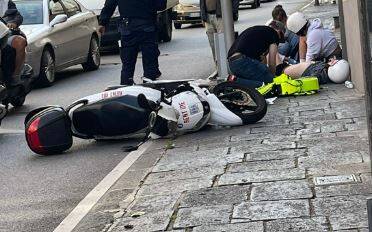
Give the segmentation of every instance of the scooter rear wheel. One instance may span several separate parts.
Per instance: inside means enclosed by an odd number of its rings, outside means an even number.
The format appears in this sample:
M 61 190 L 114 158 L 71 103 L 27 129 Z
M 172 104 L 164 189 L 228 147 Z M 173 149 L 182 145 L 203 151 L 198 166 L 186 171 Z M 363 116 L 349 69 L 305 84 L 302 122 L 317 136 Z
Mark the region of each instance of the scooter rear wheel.
M 255 123 L 259 121 L 266 115 L 267 109 L 267 104 L 264 97 L 256 90 L 254 88 L 244 87 L 232 82 L 225 82 L 215 86 L 213 89 L 213 92 L 217 97 L 228 109 L 241 118 L 244 124 L 251 124 Z

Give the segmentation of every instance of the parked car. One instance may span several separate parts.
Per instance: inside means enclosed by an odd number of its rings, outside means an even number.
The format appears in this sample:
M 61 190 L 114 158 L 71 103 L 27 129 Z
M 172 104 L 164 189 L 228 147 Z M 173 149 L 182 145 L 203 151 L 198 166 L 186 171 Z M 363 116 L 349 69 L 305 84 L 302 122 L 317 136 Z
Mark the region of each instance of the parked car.
M 200 0 L 180 0 L 178 5 L 176 6 L 174 10 L 176 13 L 176 18 L 174 21 L 174 27 L 179 30 L 182 26 L 182 24 L 198 24 L 202 23 L 200 9 Z M 237 21 L 239 16 L 239 1 L 241 0 L 233 0 L 232 4 L 233 8 L 233 17 L 234 21 Z
M 178 0 L 167 0 L 167 7 L 165 11 L 158 12 L 157 23 L 159 30 L 159 40 L 165 42 L 171 41 L 172 37 L 172 24 L 173 8 L 178 4 Z M 118 29 L 118 22 L 120 18 L 120 14 L 117 8 L 111 19 L 109 24 L 106 28 L 105 34 L 101 37 L 101 47 L 118 47 L 118 40 L 120 39 L 120 35 Z M 105 0 L 78 0 L 84 7 L 92 11 L 99 17 L 104 6 Z
M 249 5 L 254 9 L 260 7 L 261 1 L 262 0 L 240 0 L 240 4 L 241 6 L 245 6 Z
M 173 21 L 175 29 L 180 29 L 182 26 L 182 24 L 198 24 L 202 23 L 201 17 L 200 6 L 200 0 L 180 0 L 179 3 L 174 9 L 177 15 L 175 20 Z
M 28 41 L 26 62 L 31 65 L 34 70 L 34 74 L 38 76 L 37 82 L 45 86 L 51 86 L 55 80 L 55 72 L 80 63 L 85 71 L 90 71 L 98 69 L 100 65 L 99 36 L 97 32 L 98 28 L 98 23 L 96 15 L 92 12 L 87 10 L 74 0 L 14 0 L 18 8 L 24 19 L 21 29 L 26 35 Z

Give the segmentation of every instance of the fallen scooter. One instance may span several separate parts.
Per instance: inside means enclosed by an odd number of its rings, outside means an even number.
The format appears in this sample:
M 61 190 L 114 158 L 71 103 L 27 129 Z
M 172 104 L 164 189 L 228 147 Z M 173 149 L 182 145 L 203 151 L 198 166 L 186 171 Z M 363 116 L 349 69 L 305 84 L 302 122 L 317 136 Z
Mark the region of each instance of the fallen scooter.
M 15 84 L 11 84 L 11 78 L 13 74 L 14 66 L 14 59 L 15 53 L 14 49 L 6 45 L 8 37 L 10 32 L 7 26 L 0 20 L 0 80 L 0 125 L 2 120 L 6 115 L 8 111 L 9 104 L 15 107 L 19 107 L 23 105 L 25 101 L 26 96 L 31 90 L 32 79 L 33 73 L 31 66 L 25 64 L 21 73 L 21 77 L 19 82 Z
M 141 135 L 145 138 L 157 138 L 172 135 L 198 131 L 208 124 L 224 126 L 237 126 L 259 122 L 265 115 L 267 108 L 265 100 L 255 89 L 242 87 L 233 83 L 222 83 L 214 87 L 211 91 L 192 82 L 186 81 L 169 81 L 167 82 L 154 82 L 141 85 L 112 87 L 103 92 L 80 99 L 65 109 L 58 106 L 48 106 L 37 109 L 29 113 L 25 120 L 25 130 L 27 142 L 31 150 L 38 154 L 47 155 L 64 152 L 72 146 L 72 137 L 101 140 L 106 139 L 122 139 Z

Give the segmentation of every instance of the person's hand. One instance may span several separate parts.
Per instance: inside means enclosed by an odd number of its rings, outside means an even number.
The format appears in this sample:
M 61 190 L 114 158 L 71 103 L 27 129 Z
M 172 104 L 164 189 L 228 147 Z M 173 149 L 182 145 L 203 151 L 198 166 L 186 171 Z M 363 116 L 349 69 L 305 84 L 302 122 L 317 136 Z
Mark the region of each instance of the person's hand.
M 330 58 L 328 64 L 331 66 L 333 66 L 339 61 L 335 58 L 337 57 L 334 57 Z
M 17 24 L 13 23 L 8 23 L 7 25 L 9 29 L 17 29 L 18 25 L 17 27 Z
M 100 25 L 98 29 L 98 32 L 101 34 L 99 35 L 103 35 L 104 34 L 106 30 L 105 26 Z

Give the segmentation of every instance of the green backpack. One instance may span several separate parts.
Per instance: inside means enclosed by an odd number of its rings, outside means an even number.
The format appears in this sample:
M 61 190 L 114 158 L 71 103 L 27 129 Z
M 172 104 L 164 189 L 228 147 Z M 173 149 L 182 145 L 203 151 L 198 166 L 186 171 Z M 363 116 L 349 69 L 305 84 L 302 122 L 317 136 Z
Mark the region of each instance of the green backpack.
M 309 95 L 314 94 L 320 89 L 318 79 L 315 77 L 306 77 L 293 80 L 286 74 L 281 75 L 274 78 L 273 82 L 262 86 L 256 89 L 263 95 L 266 96 L 270 95 L 271 96 L 277 96 L 300 95 Z

